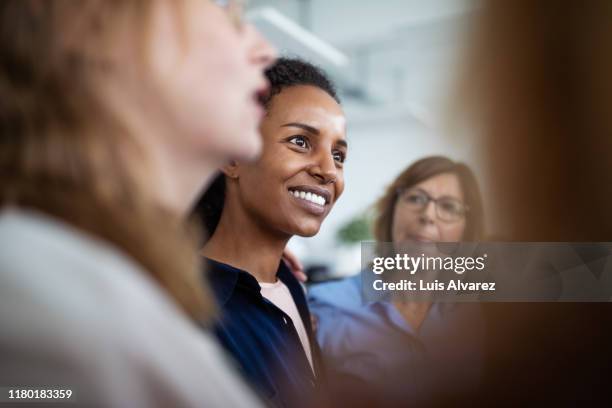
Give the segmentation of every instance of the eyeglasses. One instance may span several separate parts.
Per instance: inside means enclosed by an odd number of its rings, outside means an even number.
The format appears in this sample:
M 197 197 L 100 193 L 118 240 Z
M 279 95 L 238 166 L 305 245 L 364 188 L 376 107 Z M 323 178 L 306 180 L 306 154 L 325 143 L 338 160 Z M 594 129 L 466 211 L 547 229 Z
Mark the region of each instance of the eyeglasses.
M 247 0 L 214 0 L 214 3 L 224 9 L 227 13 L 232 24 L 238 29 L 242 28 L 244 25 L 244 9 L 246 8 Z
M 435 199 L 421 189 L 414 189 L 398 188 L 397 193 L 400 200 L 410 209 L 414 211 L 421 211 L 425 209 L 431 201 L 435 204 L 436 215 L 441 221 L 449 223 L 456 222 L 464 219 L 469 209 L 469 207 L 457 199 L 445 196 Z

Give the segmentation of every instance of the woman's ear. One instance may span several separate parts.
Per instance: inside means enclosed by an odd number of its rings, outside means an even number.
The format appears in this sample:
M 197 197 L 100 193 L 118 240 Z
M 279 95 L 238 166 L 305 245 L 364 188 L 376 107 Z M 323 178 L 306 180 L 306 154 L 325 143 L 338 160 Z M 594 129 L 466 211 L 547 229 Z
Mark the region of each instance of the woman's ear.
M 232 160 L 226 165 L 221 167 L 221 171 L 226 177 L 234 179 L 238 179 L 239 173 L 239 167 L 240 167 L 238 162 L 234 160 Z

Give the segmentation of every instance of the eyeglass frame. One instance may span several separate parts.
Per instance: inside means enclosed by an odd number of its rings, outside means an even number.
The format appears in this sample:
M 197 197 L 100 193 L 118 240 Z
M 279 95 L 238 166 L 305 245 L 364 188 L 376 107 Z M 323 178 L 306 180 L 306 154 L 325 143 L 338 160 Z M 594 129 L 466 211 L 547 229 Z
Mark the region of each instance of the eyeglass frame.
M 454 223 L 465 219 L 468 212 L 469 212 L 470 208 L 467 204 L 463 203 L 461 200 L 457 199 L 447 196 L 443 196 L 438 198 L 434 198 L 421 188 L 409 187 L 398 187 L 396 190 L 396 199 L 401 200 L 403 195 L 407 192 L 413 190 L 417 191 L 427 198 L 427 202 L 418 210 L 421 211 L 427 208 L 430 202 L 433 202 L 434 204 L 436 216 L 439 220 L 445 223 Z M 440 216 L 438 202 L 445 199 L 454 201 L 460 203 L 463 208 L 463 211 L 459 218 L 451 220 L 445 219 Z
M 229 18 L 232 23 L 237 29 L 241 29 L 245 23 L 244 15 L 244 11 L 247 5 L 248 0 L 212 0 L 212 2 L 220 7 L 225 10 L 228 14 Z

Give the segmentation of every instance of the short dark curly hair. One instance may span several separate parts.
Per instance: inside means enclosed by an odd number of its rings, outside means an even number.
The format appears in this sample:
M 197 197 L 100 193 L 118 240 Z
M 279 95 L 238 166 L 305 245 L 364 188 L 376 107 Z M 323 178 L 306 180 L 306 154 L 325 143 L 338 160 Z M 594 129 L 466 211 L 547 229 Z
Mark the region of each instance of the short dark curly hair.
M 316 87 L 324 91 L 332 97 L 336 102 L 341 103 L 334 85 L 323 70 L 308 62 L 297 58 L 280 58 L 264 72 L 270 84 L 270 91 L 260 99 L 267 111 L 275 95 L 279 94 L 285 88 L 301 85 L 307 85 Z M 219 222 L 225 201 L 225 176 L 220 173 L 198 201 L 194 208 L 193 214 L 200 218 L 208 237 L 212 236 Z
M 270 67 L 265 71 L 265 75 L 270 84 L 270 90 L 268 94 L 262 97 L 261 101 L 267 109 L 274 96 L 278 94 L 284 89 L 288 87 L 300 85 L 309 85 L 319 88 L 329 94 L 336 102 L 340 103 L 335 86 L 323 70 L 313 64 L 297 58 L 279 58 L 274 65 Z

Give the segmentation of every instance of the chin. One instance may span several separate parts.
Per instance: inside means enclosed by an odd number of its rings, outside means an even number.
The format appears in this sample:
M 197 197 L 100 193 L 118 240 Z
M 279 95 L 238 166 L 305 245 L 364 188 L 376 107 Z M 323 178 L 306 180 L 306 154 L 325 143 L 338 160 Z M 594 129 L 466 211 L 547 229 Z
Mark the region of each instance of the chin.
M 257 159 L 261 153 L 263 145 L 259 131 L 250 131 L 248 135 L 243 138 L 237 143 L 233 144 L 227 150 L 226 156 L 229 156 L 236 160 L 249 162 Z M 242 135 L 247 135 L 243 131 Z
M 297 235 L 303 237 L 311 237 L 315 235 L 319 232 L 320 228 L 320 224 L 316 224 L 318 225 L 304 225 L 294 228 L 293 235 Z
M 312 237 L 318 233 L 318 230 L 310 232 L 302 232 L 295 234 L 301 237 L 307 238 Z

